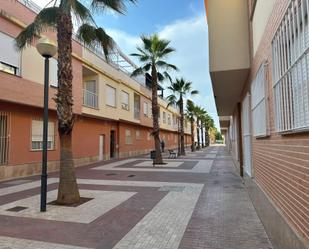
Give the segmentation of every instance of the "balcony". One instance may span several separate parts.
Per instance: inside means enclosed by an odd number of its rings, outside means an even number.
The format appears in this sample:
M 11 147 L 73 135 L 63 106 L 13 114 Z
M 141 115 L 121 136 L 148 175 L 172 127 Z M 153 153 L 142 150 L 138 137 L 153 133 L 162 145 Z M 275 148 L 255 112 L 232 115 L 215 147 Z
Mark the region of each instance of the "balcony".
M 210 69 L 210 74 L 212 82 L 217 109 L 219 116 L 227 116 L 232 114 L 240 97 L 241 92 L 248 75 L 250 66 L 249 39 L 249 29 L 248 4 L 247 0 L 235 0 L 231 1 L 225 0 L 205 0 L 206 5 L 209 34 L 209 53 L 210 57 L 209 61 Z
M 88 91 L 90 90 L 83 89 L 83 104 L 84 106 L 97 109 L 98 107 L 98 94 L 94 92 Z

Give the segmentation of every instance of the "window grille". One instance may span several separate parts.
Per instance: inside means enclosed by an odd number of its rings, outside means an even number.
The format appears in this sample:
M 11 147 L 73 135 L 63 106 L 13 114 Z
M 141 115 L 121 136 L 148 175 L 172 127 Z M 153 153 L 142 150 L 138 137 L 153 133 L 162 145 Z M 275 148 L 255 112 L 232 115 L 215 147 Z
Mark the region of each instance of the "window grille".
M 276 122 L 276 130 L 279 132 L 290 132 L 305 129 L 309 127 L 309 108 L 308 104 L 309 92 L 309 61 L 308 63 L 309 33 L 308 17 L 309 9 L 309 0 L 292 0 L 276 33 L 272 42 L 273 72 L 274 103 Z
M 43 121 L 41 120 L 32 119 L 32 132 L 31 137 L 32 135 L 31 144 L 31 149 L 34 150 L 42 150 L 43 148 Z M 48 150 L 52 150 L 55 149 L 55 123 L 53 122 L 48 122 L 48 139 L 47 146 Z
M 83 96 L 83 104 L 88 107 L 97 108 L 98 108 L 98 91 L 97 82 L 94 80 L 90 80 L 92 81 L 87 81 L 84 83 Z
M 266 65 L 263 63 L 260 67 L 252 83 L 251 88 L 251 106 L 252 116 L 253 132 L 253 136 L 257 137 L 260 136 L 264 136 L 268 135 L 267 126 L 266 92 L 266 88 L 265 90 L 266 84 Z
M 0 165 L 3 165 L 8 163 L 9 155 L 9 150 L 10 134 L 9 136 L 10 128 L 10 118 L 9 113 L 4 112 L 0 111 Z
M 127 110 L 129 110 L 129 93 L 128 93 L 124 91 L 122 91 L 122 96 L 121 94 L 122 100 L 122 104 L 121 102 L 122 109 Z

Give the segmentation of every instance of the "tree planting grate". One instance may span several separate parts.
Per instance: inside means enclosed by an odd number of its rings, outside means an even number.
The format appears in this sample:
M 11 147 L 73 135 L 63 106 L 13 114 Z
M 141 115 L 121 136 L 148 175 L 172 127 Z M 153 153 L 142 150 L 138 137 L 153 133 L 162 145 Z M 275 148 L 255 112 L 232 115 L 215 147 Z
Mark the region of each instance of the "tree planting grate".
M 15 206 L 15 207 L 8 209 L 5 211 L 17 212 L 27 209 L 27 207 L 19 206 Z
M 109 176 L 114 176 L 118 174 L 113 173 L 109 173 L 104 175 Z
M 129 175 L 126 177 L 135 177 L 137 175 Z
M 71 204 L 58 204 L 56 200 L 48 203 L 46 204 L 51 205 L 63 206 L 72 207 L 77 207 L 85 203 L 94 199 L 95 198 L 92 198 L 80 197 L 80 202 Z

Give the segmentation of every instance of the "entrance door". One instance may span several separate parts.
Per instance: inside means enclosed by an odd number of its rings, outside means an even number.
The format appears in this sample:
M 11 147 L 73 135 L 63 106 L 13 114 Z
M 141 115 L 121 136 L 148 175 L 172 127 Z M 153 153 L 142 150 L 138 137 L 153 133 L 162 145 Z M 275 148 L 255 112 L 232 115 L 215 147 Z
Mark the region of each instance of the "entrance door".
M 104 142 L 105 138 L 104 140 L 104 135 L 100 135 L 99 138 L 99 159 L 100 161 L 104 159 Z
M 110 133 L 110 158 L 114 158 L 115 156 L 115 132 L 113 129 Z
M 252 175 L 252 165 L 251 167 L 252 162 L 251 153 L 252 153 L 251 148 L 251 139 L 250 118 L 250 97 L 249 93 L 248 93 L 243 101 L 242 106 L 242 133 L 243 137 L 242 141 L 243 145 L 243 157 L 244 169 L 246 173 L 250 176 Z
M 3 165 L 8 163 L 9 149 L 9 114 L 4 112 L 1 112 L 0 110 L 0 165 Z

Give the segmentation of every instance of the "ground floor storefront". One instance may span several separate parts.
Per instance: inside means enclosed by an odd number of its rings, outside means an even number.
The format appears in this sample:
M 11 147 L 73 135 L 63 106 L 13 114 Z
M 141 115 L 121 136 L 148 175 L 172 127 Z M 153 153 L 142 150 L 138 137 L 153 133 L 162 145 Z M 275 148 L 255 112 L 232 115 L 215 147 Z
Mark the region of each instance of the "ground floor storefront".
M 152 128 L 138 124 L 115 121 L 77 115 L 75 121 L 72 139 L 72 146 L 74 159 L 77 166 L 83 165 L 94 162 L 116 158 L 122 158 L 149 153 L 154 147 L 154 142 L 151 134 Z M 0 102 L 0 180 L 32 175 L 39 174 L 41 170 L 42 150 L 42 129 L 43 125 L 42 116 L 42 109 L 32 107 Z M 48 171 L 56 171 L 59 167 L 59 139 L 57 129 L 57 120 L 55 111 L 50 111 L 49 116 L 48 133 Z M 177 131 L 161 130 L 160 137 L 164 141 L 166 149 L 178 147 L 179 136 Z M 191 138 L 189 134 L 185 134 L 185 142 L 188 147 L 191 143 Z

